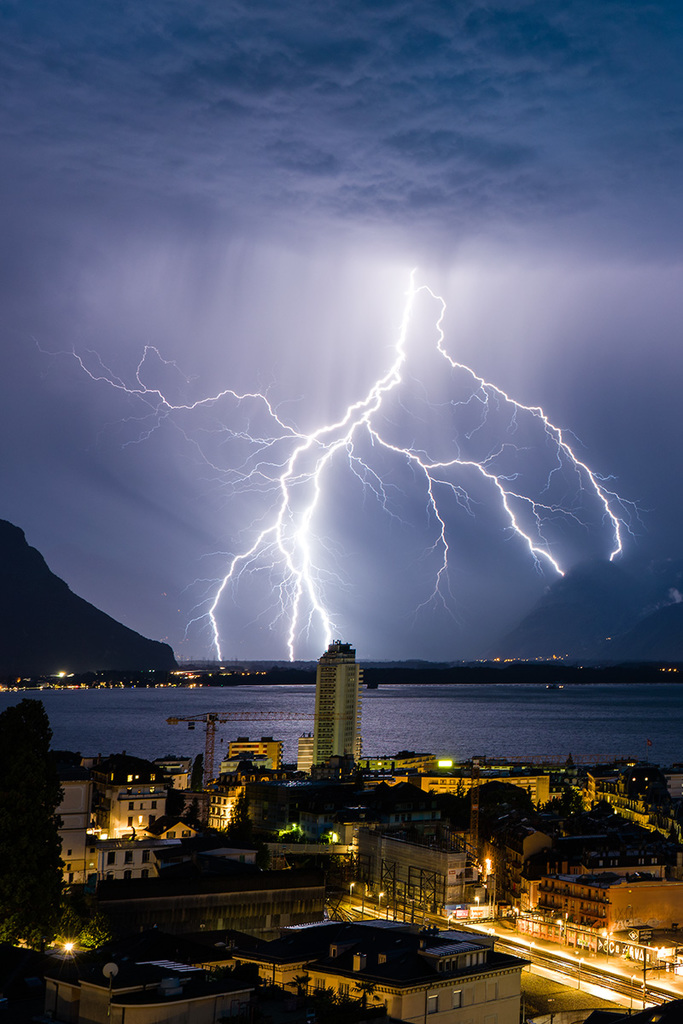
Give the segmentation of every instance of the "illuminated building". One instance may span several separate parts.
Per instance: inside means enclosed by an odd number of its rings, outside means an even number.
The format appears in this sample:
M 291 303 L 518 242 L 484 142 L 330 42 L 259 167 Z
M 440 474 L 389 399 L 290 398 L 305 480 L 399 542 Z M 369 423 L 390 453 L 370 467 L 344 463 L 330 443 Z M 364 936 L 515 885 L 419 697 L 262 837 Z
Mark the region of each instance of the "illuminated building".
M 252 741 L 245 737 L 238 737 L 238 739 L 229 743 L 228 760 L 247 760 L 255 758 L 265 758 L 269 763 L 263 766 L 275 769 L 280 769 L 282 762 L 282 741 L 275 740 L 271 737 L 262 737 L 260 741 Z
M 355 659 L 355 651 L 351 646 L 340 641 L 333 641 L 317 664 L 313 764 L 317 765 L 336 755 L 348 755 L 357 760 L 361 753 L 360 710 L 360 684 L 362 680 L 362 671 Z
M 89 772 L 80 766 L 59 764 L 58 769 L 62 796 L 56 812 L 60 823 L 59 834 L 62 845 L 61 854 L 63 865 L 63 875 L 65 884 L 82 884 L 86 882 L 89 874 L 94 874 L 96 867 L 96 858 L 93 845 L 94 841 L 93 836 L 88 831 L 91 817 L 92 785 Z
M 369 1007 L 384 1006 L 390 1019 L 414 1022 L 433 1021 L 437 1024 L 455 1024 L 466 1021 L 475 1024 L 518 1024 L 520 1009 L 521 973 L 527 962 L 496 950 L 494 937 L 425 929 L 418 933 L 416 927 L 394 920 L 389 928 L 373 923 L 332 923 L 289 931 L 286 936 L 261 945 L 258 950 L 236 949 L 233 954 L 238 963 L 257 965 L 262 982 L 292 989 L 303 974 L 310 992 L 325 991 L 342 1000 L 359 999 L 365 991 Z
M 124 754 L 115 754 L 104 760 L 98 760 L 91 769 L 94 791 L 94 816 L 102 838 L 130 838 L 143 831 L 158 818 L 165 814 L 167 793 L 162 770 L 151 762 Z
M 298 738 L 297 765 L 297 770 L 306 773 L 310 772 L 313 762 L 314 744 L 314 738 L 311 733 L 307 733 Z

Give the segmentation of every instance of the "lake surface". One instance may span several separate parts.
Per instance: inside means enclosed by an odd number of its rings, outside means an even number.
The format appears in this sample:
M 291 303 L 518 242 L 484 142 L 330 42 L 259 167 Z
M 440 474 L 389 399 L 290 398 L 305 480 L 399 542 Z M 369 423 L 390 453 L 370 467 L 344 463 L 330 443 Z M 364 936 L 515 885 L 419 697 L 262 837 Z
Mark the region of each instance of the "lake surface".
M 564 759 L 571 753 L 576 761 L 604 760 L 624 756 L 650 760 L 663 766 L 683 760 L 683 684 L 565 685 L 562 689 L 548 690 L 543 685 L 457 685 L 387 686 L 362 691 L 363 753 L 373 756 L 395 753 L 402 749 L 431 752 L 459 760 L 475 755 Z M 274 716 L 260 721 L 230 721 L 216 729 L 216 758 L 223 755 L 230 740 L 242 736 L 257 738 L 268 735 L 283 740 L 285 761 L 296 761 L 297 737 L 313 730 L 314 686 L 304 684 L 190 689 L 185 688 L 65 690 L 0 694 L 0 711 L 27 696 L 42 700 L 51 722 L 54 748 L 77 750 L 84 756 L 120 752 L 151 758 L 169 754 L 192 757 L 203 750 L 204 732 L 201 724 L 189 731 L 186 724 L 167 725 L 167 717 L 196 715 L 208 712 L 259 712 Z

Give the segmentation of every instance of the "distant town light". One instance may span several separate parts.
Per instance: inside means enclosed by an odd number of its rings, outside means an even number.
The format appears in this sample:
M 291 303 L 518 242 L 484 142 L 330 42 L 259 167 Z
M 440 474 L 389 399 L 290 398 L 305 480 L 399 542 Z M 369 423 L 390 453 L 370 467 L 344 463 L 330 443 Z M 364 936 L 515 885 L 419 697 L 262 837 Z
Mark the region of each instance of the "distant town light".
M 441 759 L 443 760 L 438 760 L 437 765 L 440 768 L 453 768 L 453 759 Z

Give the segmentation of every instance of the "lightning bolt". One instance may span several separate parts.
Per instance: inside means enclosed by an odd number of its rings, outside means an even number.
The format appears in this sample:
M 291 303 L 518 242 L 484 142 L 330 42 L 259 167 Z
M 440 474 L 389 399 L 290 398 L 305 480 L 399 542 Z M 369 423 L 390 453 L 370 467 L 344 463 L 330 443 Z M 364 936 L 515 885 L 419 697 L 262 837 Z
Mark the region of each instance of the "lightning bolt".
M 341 462 L 389 517 L 401 518 L 394 508 L 396 485 L 386 482 L 377 457 L 381 453 L 408 469 L 422 493 L 433 539 L 428 554 L 436 559 L 431 596 L 418 607 L 437 602 L 450 611 L 454 602 L 451 587 L 452 504 L 472 516 L 478 503 L 462 479 L 473 475 L 497 502 L 509 535 L 522 544 L 539 570 L 545 565 L 561 576 L 565 571 L 549 535 L 558 522 L 571 522 L 589 531 L 593 506 L 609 536 L 609 556 L 612 561 L 623 551 L 624 533 L 629 531 L 638 509 L 618 495 L 578 454 L 574 437 L 551 422 L 541 407 L 522 404 L 448 354 L 444 325 L 446 302 L 426 285 L 417 285 L 413 270 L 388 368 L 359 400 L 351 403 L 338 418 L 305 434 L 283 416 L 266 391 L 240 392 L 227 388 L 191 402 L 174 401 L 167 390 L 144 383 L 155 363 L 166 371 L 181 373 L 176 364 L 164 359 L 156 347 L 146 346 L 130 383 L 116 374 L 95 352 L 70 353 L 87 376 L 142 403 L 142 414 L 135 417 L 138 443 L 169 422 L 191 443 L 198 458 L 225 488 L 228 499 L 244 492 L 264 501 L 251 532 L 226 559 L 224 576 L 208 583 L 209 595 L 202 611 L 190 622 L 208 621 L 217 658 L 223 658 L 218 612 L 225 593 L 249 575 L 267 571 L 275 599 L 272 625 L 283 620 L 289 659 L 294 660 L 297 642 L 317 628 L 324 649 L 337 631 L 326 594 L 343 581 L 322 563 L 318 550 L 325 548 L 315 524 L 328 473 Z M 429 352 L 441 387 L 453 388 L 441 401 L 431 402 L 427 388 L 409 368 L 409 337 L 418 296 L 435 303 L 439 311 L 434 321 L 436 341 Z M 248 421 L 241 429 L 220 421 L 214 430 L 191 433 L 184 419 L 203 411 L 214 414 L 228 402 L 235 424 L 239 408 Z M 428 410 L 435 411 L 447 428 L 423 443 L 396 438 L 406 420 L 419 425 Z M 541 480 L 526 464 L 540 454 L 550 462 Z M 205 438 L 217 435 L 229 454 L 227 466 Z M 563 500 L 550 497 L 559 488 Z

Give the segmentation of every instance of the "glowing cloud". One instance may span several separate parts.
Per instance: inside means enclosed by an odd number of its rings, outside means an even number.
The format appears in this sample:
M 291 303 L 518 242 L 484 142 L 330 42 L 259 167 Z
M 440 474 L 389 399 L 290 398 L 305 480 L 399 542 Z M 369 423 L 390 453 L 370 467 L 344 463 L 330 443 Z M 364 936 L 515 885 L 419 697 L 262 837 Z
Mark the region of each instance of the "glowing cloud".
M 169 388 L 144 383 L 151 371 L 180 373 L 156 348 L 146 348 L 130 383 L 113 372 L 92 352 L 72 354 L 87 376 L 144 403 L 137 440 L 144 440 L 164 424 L 172 421 L 225 489 L 229 500 L 246 493 L 257 504 L 251 528 L 225 557 L 223 576 L 209 583 L 209 596 L 193 622 L 204 620 L 210 626 L 216 657 L 223 658 L 221 606 L 228 590 L 236 591 L 248 576 L 266 573 L 274 600 L 268 625 L 283 630 L 288 657 L 294 660 L 301 638 L 313 636 L 322 651 L 339 630 L 334 611 L 334 590 L 343 583 L 331 557 L 321 509 L 333 473 L 350 473 L 360 484 L 364 498 L 372 497 L 383 514 L 403 521 L 407 478 L 412 502 L 417 494 L 427 517 L 432 575 L 431 595 L 419 607 L 435 603 L 451 610 L 455 604 L 451 584 L 452 541 L 457 532 L 454 511 L 473 516 L 483 501 L 498 509 L 502 524 L 538 567 L 562 575 L 565 570 L 562 551 L 567 529 L 599 534 L 607 556 L 614 560 L 623 550 L 624 535 L 636 511 L 578 456 L 578 444 L 539 407 L 521 404 L 450 355 L 443 326 L 447 304 L 426 285 L 417 285 L 413 271 L 396 339 L 386 371 L 336 418 L 305 434 L 283 414 L 267 392 L 239 392 L 226 388 L 194 401 L 174 401 Z M 415 339 L 417 299 L 424 300 L 430 312 L 433 340 L 427 344 Z M 220 413 L 219 425 L 198 429 L 188 426 L 192 416 Z

